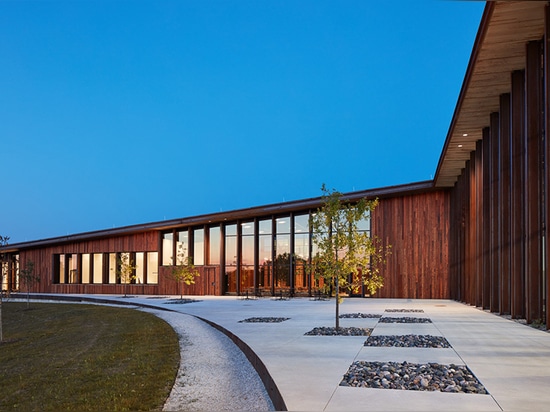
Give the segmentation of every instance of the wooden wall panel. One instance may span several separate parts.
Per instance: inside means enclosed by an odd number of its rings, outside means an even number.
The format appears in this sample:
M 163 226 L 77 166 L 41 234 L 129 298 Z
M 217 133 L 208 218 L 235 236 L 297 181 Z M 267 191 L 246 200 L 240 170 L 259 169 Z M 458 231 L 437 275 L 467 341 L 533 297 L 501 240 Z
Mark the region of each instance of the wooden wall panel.
M 524 86 L 525 77 L 523 71 L 514 71 L 511 77 L 511 193 L 511 309 L 512 318 L 525 318 L 525 270 L 524 247 L 525 209 L 524 200 L 525 170 L 525 151 L 524 102 L 525 97 Z
M 500 98 L 499 151 L 499 225 L 500 229 L 499 234 L 500 253 L 499 272 L 499 313 L 504 314 L 510 314 L 510 281 L 511 277 L 510 270 L 511 256 L 510 252 L 511 234 L 511 217 L 510 213 L 511 207 L 511 166 L 510 157 L 511 153 L 510 124 L 510 94 L 502 94 Z
M 543 153 L 545 157 L 544 182 L 546 188 L 545 192 L 543 217 L 546 223 L 544 236 L 546 240 L 544 254 L 546 259 L 545 290 L 546 304 L 545 309 L 547 330 L 549 327 L 550 321 L 549 317 L 550 311 L 550 270 L 548 270 L 550 253 L 550 195 L 549 191 L 550 183 L 550 165 L 548 164 L 550 157 L 550 144 L 549 140 L 550 120 L 550 4 L 545 7 L 545 28 L 543 42 L 544 40 L 544 55 L 543 64 L 544 70 L 543 74 L 544 82 L 543 94 L 544 98 L 544 118 L 543 122 L 544 126 L 545 134 Z
M 542 219 L 541 213 L 542 197 L 541 185 L 542 162 L 542 119 L 540 114 L 542 109 L 541 62 L 541 42 L 528 42 L 527 47 L 527 57 L 525 85 L 526 95 L 525 99 L 526 107 L 526 136 L 527 140 L 526 153 L 526 167 L 525 202 L 527 215 L 526 224 L 526 273 L 526 283 L 527 301 L 526 318 L 528 322 L 543 319 L 542 306 Z
M 385 280 L 384 287 L 374 296 L 384 298 L 397 298 L 446 299 L 450 297 L 449 284 L 449 252 L 448 247 L 449 225 L 449 191 L 438 191 L 422 194 L 382 199 L 379 205 L 372 215 L 372 234 L 381 239 L 384 243 L 392 245 L 392 252 L 382 272 Z
M 499 184 L 500 180 L 499 169 L 499 153 L 500 149 L 499 128 L 499 113 L 492 113 L 490 117 L 490 130 L 489 134 L 490 146 L 490 165 L 489 169 L 490 177 L 490 186 L 489 191 L 491 212 L 490 213 L 490 247 L 489 251 L 490 271 L 490 302 L 489 307 L 491 312 L 499 312 L 499 290 L 500 286 L 499 282 L 500 264 L 500 246 L 499 242 L 500 238 L 500 218 L 500 201 Z
M 152 252 L 157 251 L 159 233 L 154 231 L 150 231 L 111 238 L 93 240 L 62 244 L 38 249 L 28 249 L 20 252 L 20 268 L 25 269 L 27 261 L 32 260 L 35 264 L 35 274 L 40 275 L 40 282 L 34 287 L 34 291 L 45 293 L 64 293 L 63 290 L 72 290 L 65 293 L 119 293 L 116 288 L 121 285 L 103 285 L 97 284 L 89 285 L 67 284 L 55 284 L 53 281 L 53 255 L 62 254 L 103 253 L 128 252 Z M 79 292 L 85 288 L 91 292 Z M 142 290 L 146 289 L 142 284 Z M 102 287 L 106 287 L 103 291 Z
M 476 188 L 475 195 L 476 199 L 475 203 L 476 213 L 476 245 L 475 249 L 476 259 L 475 269 L 476 287 L 476 291 L 475 306 L 482 307 L 483 297 L 483 200 L 483 174 L 482 151 L 482 141 L 478 140 L 476 143 L 475 159 L 476 169 Z

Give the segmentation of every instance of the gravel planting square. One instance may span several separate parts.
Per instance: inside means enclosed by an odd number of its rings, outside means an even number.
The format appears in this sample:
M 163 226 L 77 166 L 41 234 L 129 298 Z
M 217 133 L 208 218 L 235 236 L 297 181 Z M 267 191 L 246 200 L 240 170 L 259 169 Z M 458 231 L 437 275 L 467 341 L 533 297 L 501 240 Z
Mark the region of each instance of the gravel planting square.
M 279 323 L 287 320 L 291 318 L 279 317 L 251 317 L 253 318 L 249 318 L 239 321 L 239 323 Z
M 350 367 L 341 381 L 340 386 L 403 390 L 436 391 L 454 393 L 488 394 L 485 388 L 468 368 L 462 365 L 445 365 L 434 363 L 417 364 L 404 362 L 378 362 L 356 361 Z
M 341 327 L 337 329 L 334 327 L 315 327 L 315 328 L 304 334 L 310 336 L 368 336 L 372 333 L 372 329 L 368 328 L 346 327 Z
M 422 309 L 386 309 L 385 312 L 396 313 L 424 313 L 424 310 Z
M 427 318 L 409 317 L 381 317 L 379 321 L 379 323 L 432 323 L 431 319 Z
M 443 336 L 421 335 L 380 335 L 374 336 L 372 335 L 365 341 L 364 346 L 379 347 L 404 347 L 427 348 L 450 348 L 451 346 L 447 340 Z
M 347 314 L 343 314 L 338 317 L 340 318 L 381 318 L 382 315 L 378 314 L 357 313 L 356 313 L 351 313 Z

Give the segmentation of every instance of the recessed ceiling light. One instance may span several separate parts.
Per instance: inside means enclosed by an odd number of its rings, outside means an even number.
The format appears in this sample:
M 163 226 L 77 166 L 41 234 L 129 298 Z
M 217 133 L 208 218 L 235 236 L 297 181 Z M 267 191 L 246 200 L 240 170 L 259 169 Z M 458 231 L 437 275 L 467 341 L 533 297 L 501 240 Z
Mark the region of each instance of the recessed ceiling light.
M 466 137 L 468 136 L 468 133 L 465 133 L 461 136 Z
M 458 148 L 462 148 L 463 146 L 464 145 L 460 144 L 459 143 Z

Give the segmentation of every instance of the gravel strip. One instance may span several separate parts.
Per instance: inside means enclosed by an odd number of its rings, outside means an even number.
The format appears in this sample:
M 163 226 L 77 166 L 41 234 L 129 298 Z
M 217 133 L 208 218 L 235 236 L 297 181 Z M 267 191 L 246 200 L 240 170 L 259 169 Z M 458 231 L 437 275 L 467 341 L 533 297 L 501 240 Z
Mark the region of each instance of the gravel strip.
M 340 386 L 362 387 L 371 388 L 428 391 L 437 391 L 455 393 L 468 393 L 485 394 L 489 393 L 466 366 L 448 365 L 443 365 L 435 363 L 420 364 L 392 362 L 375 362 L 357 361 L 352 364 L 341 382 Z
M 443 336 L 421 335 L 372 335 L 365 341 L 364 346 L 379 347 L 406 347 L 429 348 L 450 348 L 451 346 L 447 340 Z
M 432 323 L 431 319 L 427 318 L 409 317 L 384 317 L 380 318 L 379 323 Z
M 256 371 L 242 352 L 229 338 L 219 331 L 190 315 L 172 312 L 144 309 L 167 321 L 179 335 L 181 355 L 180 367 L 172 391 L 164 406 L 163 411 L 274 411 L 274 407 L 264 386 Z

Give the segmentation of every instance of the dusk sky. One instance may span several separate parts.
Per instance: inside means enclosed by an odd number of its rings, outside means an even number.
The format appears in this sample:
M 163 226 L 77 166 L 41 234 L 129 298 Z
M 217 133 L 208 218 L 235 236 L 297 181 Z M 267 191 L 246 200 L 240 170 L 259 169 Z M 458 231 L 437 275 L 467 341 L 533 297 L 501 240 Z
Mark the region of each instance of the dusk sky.
M 485 2 L 425 0 L 411 1 L 236 0 L 152 1 L 138 0 L 0 1 L 0 150 L 2 161 L 0 233 L 14 243 L 321 196 L 321 184 L 346 192 L 432 180 L 449 128 Z

